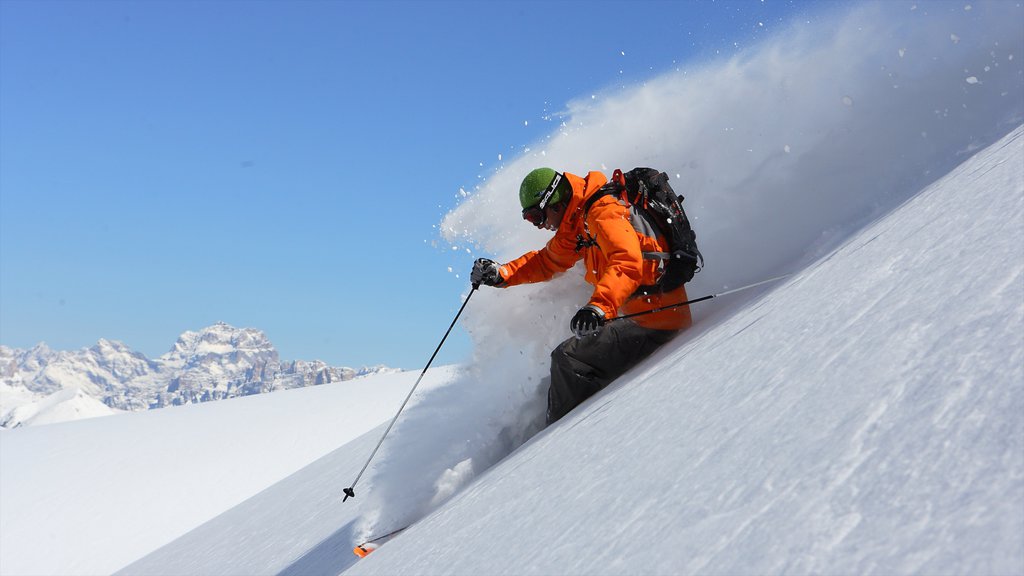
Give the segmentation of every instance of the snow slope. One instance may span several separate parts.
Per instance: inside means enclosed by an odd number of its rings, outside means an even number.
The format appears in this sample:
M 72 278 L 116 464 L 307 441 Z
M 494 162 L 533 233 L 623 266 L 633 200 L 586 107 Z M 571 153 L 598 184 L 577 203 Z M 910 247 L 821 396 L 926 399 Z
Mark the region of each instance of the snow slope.
M 357 490 L 357 500 L 340 503 L 337 480 L 351 477 L 373 437 L 342 448 L 122 571 L 126 574 L 371 574 L 711 574 L 832 573 L 1021 574 L 1024 567 L 1024 126 L 1012 133 L 785 283 L 744 305 L 736 305 L 677 340 L 570 415 L 476 477 L 449 501 L 358 564 L 350 549 L 359 537 L 361 517 L 375 514 L 378 474 Z M 411 453 L 393 453 L 379 468 L 401 471 L 394 482 L 417 482 L 421 464 Z M 446 421 L 419 422 L 420 448 L 436 453 Z M 457 378 L 422 395 L 409 412 L 437 413 L 439 392 L 458 387 Z M 464 475 L 473 463 L 448 470 L 451 476 Z M 445 492 L 444 476 L 434 479 L 438 493 Z
M 0 432 L 0 573 L 7 575 L 100 574 L 114 571 L 240 503 L 341 446 L 361 436 L 392 416 L 418 375 L 408 372 L 369 376 L 360 379 L 221 401 Z M 427 389 L 454 376 L 454 367 L 441 367 L 427 375 L 420 387 Z M 361 443 L 352 443 L 353 459 L 369 455 Z M 331 476 L 336 493 L 351 479 Z
M 521 221 L 515 193 L 524 174 L 541 164 L 580 174 L 649 165 L 667 171 L 686 205 L 707 265 L 686 288 L 695 297 L 805 268 L 833 250 L 862 227 L 894 209 L 924 187 L 1024 122 L 1024 5 L 1017 2 L 894 2 L 839 3 L 829 15 L 793 24 L 761 44 L 727 59 L 696 62 L 643 83 L 573 101 L 549 136 L 506 164 L 442 221 L 447 239 L 476 253 L 503 261 L 542 246 L 551 236 Z M 550 282 L 504 290 L 480 289 L 461 320 L 473 339 L 473 358 L 462 382 L 437 391 L 398 424 L 377 469 L 373 513 L 364 518 L 362 532 L 372 535 L 422 516 L 532 434 L 543 415 L 550 350 L 568 336 L 567 323 L 592 292 L 580 266 Z M 696 326 L 683 338 L 693 338 L 729 316 L 756 291 L 694 307 Z M 425 447 L 420 431 L 431 422 L 443 421 Z

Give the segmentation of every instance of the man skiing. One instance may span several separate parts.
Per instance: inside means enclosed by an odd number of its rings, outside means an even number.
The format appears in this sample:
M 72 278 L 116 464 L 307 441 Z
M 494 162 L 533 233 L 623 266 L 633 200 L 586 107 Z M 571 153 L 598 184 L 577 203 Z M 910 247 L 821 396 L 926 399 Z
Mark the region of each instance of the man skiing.
M 574 335 L 552 350 L 548 397 L 547 424 L 553 423 L 666 343 L 680 330 L 692 324 L 689 308 L 684 306 L 611 322 L 616 316 L 633 314 L 685 301 L 687 297 L 684 286 L 665 293 L 649 289 L 661 275 L 662 262 L 650 256 L 668 252 L 666 241 L 638 212 L 637 206 L 629 206 L 615 195 L 601 195 L 588 206 L 587 200 L 609 181 L 602 173 L 593 171 L 582 177 L 548 168 L 537 168 L 524 177 L 519 192 L 523 218 L 535 226 L 556 232 L 542 249 L 529 252 L 503 265 L 482 257 L 475 262 L 471 275 L 472 283 L 504 288 L 522 284 L 546 281 L 570 268 L 582 258 L 585 263 L 585 280 L 595 287 L 590 299 L 571 319 L 570 328 Z

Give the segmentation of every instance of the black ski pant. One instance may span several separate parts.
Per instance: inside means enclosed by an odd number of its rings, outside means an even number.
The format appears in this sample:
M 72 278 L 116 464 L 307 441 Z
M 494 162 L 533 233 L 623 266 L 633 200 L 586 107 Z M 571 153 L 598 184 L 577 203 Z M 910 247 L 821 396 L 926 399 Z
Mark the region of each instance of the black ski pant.
M 551 352 L 551 377 L 548 395 L 547 421 L 549 425 L 562 417 L 588 398 L 602 389 L 671 339 L 678 332 L 647 329 L 640 326 L 631 320 L 620 320 L 605 324 L 598 333 L 580 338 L 573 337 L 560 344 Z

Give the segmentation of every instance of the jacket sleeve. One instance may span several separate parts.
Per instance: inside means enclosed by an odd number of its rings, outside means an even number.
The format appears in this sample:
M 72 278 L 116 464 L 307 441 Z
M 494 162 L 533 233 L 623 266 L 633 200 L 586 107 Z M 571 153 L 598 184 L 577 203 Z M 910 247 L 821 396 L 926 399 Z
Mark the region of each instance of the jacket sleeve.
M 551 279 L 555 275 L 572 267 L 581 257 L 576 251 L 575 239 L 570 239 L 568 234 L 557 233 L 541 250 L 529 252 L 510 262 L 501 266 L 499 270 L 502 277 L 505 281 L 502 287 L 541 282 Z
M 603 273 L 597 280 L 589 304 L 600 308 L 607 318 L 615 317 L 619 309 L 637 289 L 641 284 L 643 269 L 643 257 L 639 239 L 630 221 L 629 209 L 611 198 L 606 198 L 594 204 L 590 211 L 588 222 L 589 229 L 604 256 L 606 263 Z

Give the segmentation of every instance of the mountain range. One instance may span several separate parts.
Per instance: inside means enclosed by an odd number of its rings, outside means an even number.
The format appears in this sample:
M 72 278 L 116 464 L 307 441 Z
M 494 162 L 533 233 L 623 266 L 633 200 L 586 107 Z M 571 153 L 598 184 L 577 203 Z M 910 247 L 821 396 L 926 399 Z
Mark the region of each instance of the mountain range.
M 197 331 L 187 331 L 180 335 L 170 351 L 153 360 L 120 342 L 102 339 L 94 346 L 74 351 L 56 351 L 41 343 L 28 350 L 0 346 L 0 427 L 9 428 L 111 414 L 122 411 L 135 411 L 210 401 L 347 380 L 367 375 L 398 370 L 382 366 L 355 368 L 330 366 L 321 361 L 282 361 L 276 349 L 264 333 L 254 328 L 238 328 L 221 322 Z

